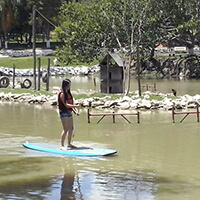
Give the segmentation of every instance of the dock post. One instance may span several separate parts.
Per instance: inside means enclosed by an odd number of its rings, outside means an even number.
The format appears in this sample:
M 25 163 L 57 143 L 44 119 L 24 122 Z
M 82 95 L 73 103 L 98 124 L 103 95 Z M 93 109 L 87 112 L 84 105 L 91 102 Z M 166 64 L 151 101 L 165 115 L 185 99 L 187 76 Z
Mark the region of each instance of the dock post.
M 50 58 L 48 58 L 47 61 L 48 61 L 47 68 L 47 78 L 46 87 L 46 91 L 49 91 L 49 84 L 50 70 Z
M 115 123 L 115 116 L 113 111 L 113 123 Z
M 175 123 L 175 117 L 174 119 L 175 112 L 174 111 L 175 109 L 173 104 L 172 109 L 172 122 Z
M 199 122 L 199 104 L 197 102 L 197 122 Z
M 15 87 L 15 71 L 16 67 L 14 63 L 13 65 L 13 90 Z
M 137 123 L 140 123 L 140 114 L 141 113 L 137 112 Z
M 89 109 L 87 109 L 87 111 L 88 123 L 90 123 L 90 116 Z
M 40 80 L 41 76 L 40 78 L 41 72 L 41 58 L 38 58 L 38 92 L 40 89 Z
M 154 83 L 154 91 L 158 90 L 156 88 L 156 83 Z

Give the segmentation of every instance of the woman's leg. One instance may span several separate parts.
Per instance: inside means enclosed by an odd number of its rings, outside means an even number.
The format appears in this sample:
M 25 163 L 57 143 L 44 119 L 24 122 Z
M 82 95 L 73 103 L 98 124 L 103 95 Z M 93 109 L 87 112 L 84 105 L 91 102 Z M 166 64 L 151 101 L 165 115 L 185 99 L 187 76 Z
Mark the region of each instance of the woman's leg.
M 67 117 L 63 117 L 62 119 L 61 117 L 62 127 L 63 125 L 63 130 L 61 134 L 61 147 L 64 147 L 64 145 L 67 133 L 68 133 L 68 118 Z
M 73 147 L 71 148 L 76 147 L 71 144 L 71 143 L 73 131 L 73 117 L 69 117 L 68 120 L 68 147 Z
M 63 127 L 63 130 L 61 134 L 61 149 L 65 150 L 64 147 L 65 149 L 64 145 L 66 137 L 67 136 L 68 141 L 67 145 L 68 144 L 67 146 L 71 148 L 76 148 L 75 146 L 71 144 L 72 137 L 73 131 L 73 120 L 72 115 L 71 117 L 67 117 L 61 118 L 62 123 Z

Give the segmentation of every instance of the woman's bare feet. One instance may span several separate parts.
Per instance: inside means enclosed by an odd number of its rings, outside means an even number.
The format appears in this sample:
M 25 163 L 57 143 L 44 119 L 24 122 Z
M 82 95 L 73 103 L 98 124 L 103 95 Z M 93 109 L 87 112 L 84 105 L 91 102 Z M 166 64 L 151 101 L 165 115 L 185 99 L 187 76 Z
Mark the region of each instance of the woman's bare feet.
M 64 151 L 67 151 L 67 148 L 63 146 L 62 147 L 61 145 L 60 150 Z
M 71 145 L 69 145 L 66 147 L 62 146 L 61 145 L 60 150 L 65 151 L 72 149 L 78 148 L 76 146 L 69 144 Z
M 77 148 L 77 147 L 71 144 L 67 146 L 67 149 L 72 149 Z

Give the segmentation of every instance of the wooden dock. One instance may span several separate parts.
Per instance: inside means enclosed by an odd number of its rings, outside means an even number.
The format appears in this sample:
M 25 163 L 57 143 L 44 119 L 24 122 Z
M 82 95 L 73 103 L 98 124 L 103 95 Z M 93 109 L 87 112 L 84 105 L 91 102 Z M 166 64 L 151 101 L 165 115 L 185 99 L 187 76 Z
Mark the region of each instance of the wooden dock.
M 97 116 L 101 117 L 97 122 L 98 124 L 101 120 L 102 122 L 102 119 L 108 116 L 111 116 L 113 120 L 113 122 L 114 124 L 116 120 L 116 116 L 120 116 L 125 119 L 128 123 L 132 123 L 125 117 L 128 116 L 137 116 L 137 123 L 140 123 L 140 114 L 139 112 L 133 113 L 114 113 L 116 112 L 108 113 L 90 113 L 90 112 L 89 108 L 87 113 L 88 119 L 88 123 L 90 123 L 90 118 L 93 116 Z
M 156 83 L 152 84 L 149 84 L 143 85 L 140 87 L 144 90 L 145 88 L 148 92 L 148 90 L 156 91 L 157 90 L 156 87 Z
M 192 111 L 182 112 L 175 112 L 175 109 L 173 105 L 172 112 L 172 122 L 175 123 L 175 115 L 185 115 L 180 121 L 180 123 L 183 122 L 183 121 L 187 116 L 191 114 L 195 114 L 197 118 L 197 122 L 199 122 L 199 104 L 196 104 L 196 111 Z

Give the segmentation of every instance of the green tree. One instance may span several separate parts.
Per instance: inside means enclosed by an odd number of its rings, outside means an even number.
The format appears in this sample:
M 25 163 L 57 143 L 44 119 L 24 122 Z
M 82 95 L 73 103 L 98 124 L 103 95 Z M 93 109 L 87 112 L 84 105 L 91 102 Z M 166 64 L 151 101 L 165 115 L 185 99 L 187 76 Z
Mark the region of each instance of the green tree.
M 170 40 L 175 43 L 174 44 L 188 47 L 189 51 L 190 54 L 194 54 L 193 49 L 195 45 L 199 45 L 200 25 L 200 2 L 197 0 L 186 1 L 184 0 L 177 0 L 173 1 L 173 16 L 169 16 L 170 18 L 171 25 L 174 27 L 174 31 L 172 32 Z
M 60 16 L 60 26 L 56 30 L 58 37 L 66 42 L 66 44 L 72 52 L 76 56 L 78 60 L 85 61 L 89 61 L 99 56 L 103 52 L 114 49 L 119 49 L 126 48 L 130 41 L 131 35 L 130 36 L 131 27 L 130 23 L 132 10 L 131 10 L 129 5 L 132 1 L 128 0 L 124 1 L 104 0 L 96 2 L 92 2 L 79 4 L 79 3 L 64 4 L 61 10 Z
M 15 9 L 18 2 L 14 0 L 1 0 L 0 3 L 0 12 L 1 26 L 1 30 L 3 33 L 4 40 L 5 44 L 5 48 L 7 48 L 7 34 L 10 29 L 11 29 L 13 22 L 14 24 Z
M 56 32 L 61 40 L 65 41 L 66 45 L 65 49 L 68 49 L 72 53 L 66 52 L 67 55 L 63 55 L 62 59 L 71 60 L 67 57 L 73 54 L 76 59 L 80 61 L 89 61 L 97 57 L 99 53 L 99 49 L 101 46 L 101 42 L 104 35 L 102 32 L 102 27 L 99 26 L 98 20 L 99 14 L 99 10 L 97 4 L 93 3 L 86 4 L 86 3 L 81 4 L 77 3 L 73 3 L 69 4 L 65 4 L 62 6 L 59 18 L 60 22 L 60 27 L 56 28 Z
M 24 36 L 25 38 L 25 42 L 27 43 L 31 41 L 32 32 L 32 28 L 30 22 L 31 19 L 30 18 L 31 8 L 30 10 L 27 6 L 27 2 L 26 0 L 22 0 L 17 2 L 19 3 L 16 5 L 15 12 L 15 22 L 12 26 L 10 33 L 15 35 L 16 37 L 16 41 L 21 43 L 24 42 Z
M 60 39 L 63 39 L 70 48 L 69 49 L 76 55 L 79 60 L 88 60 L 96 57 L 102 52 L 115 49 L 119 51 L 119 52 L 125 49 L 130 53 L 136 52 L 136 45 L 139 39 L 143 52 L 151 51 L 152 53 L 156 46 L 162 42 L 167 28 L 162 26 L 166 16 L 162 9 L 168 7 L 164 0 L 158 4 L 155 0 L 144 1 L 138 0 L 133 1 L 129 0 L 99 0 L 101 1 L 80 4 L 78 3 L 64 4 L 61 10 L 60 16 L 60 25 L 56 30 L 57 33 Z
M 0 15 L 1 23 L 0 30 L 3 34 L 4 32 L 3 37 L 5 41 L 9 40 L 7 32 L 8 33 L 9 31 L 9 36 L 13 36 L 13 35 L 17 38 L 16 40 L 18 41 L 18 36 L 20 36 L 20 40 L 22 43 L 24 35 L 26 38 L 26 42 L 27 42 L 31 43 L 32 31 L 32 7 L 35 5 L 38 12 L 42 13 L 41 14 L 37 13 L 37 23 L 36 31 L 37 29 L 37 34 L 46 36 L 47 40 L 50 38 L 50 32 L 54 29 L 53 25 L 52 27 L 48 21 L 48 20 L 54 23 L 56 23 L 56 18 L 58 14 L 60 7 L 64 1 L 65 0 L 58 0 L 54 1 L 50 0 L 37 0 L 39 1 L 31 0 L 0 0 Z
M 37 21 L 36 26 L 36 30 L 37 34 L 41 34 L 43 39 L 43 41 L 45 37 L 48 42 L 50 38 L 50 31 L 54 30 L 54 24 L 58 24 L 55 22 L 57 21 L 56 18 L 58 14 L 60 8 L 64 0 L 58 0 L 54 1 L 50 0 L 37 0 L 39 1 L 31 0 L 27 0 L 27 10 L 31 11 L 32 13 L 32 7 L 35 6 L 36 8 L 37 13 L 37 17 L 36 19 Z M 30 21 L 31 19 L 31 14 L 30 16 Z M 31 21 L 30 23 L 32 23 Z

